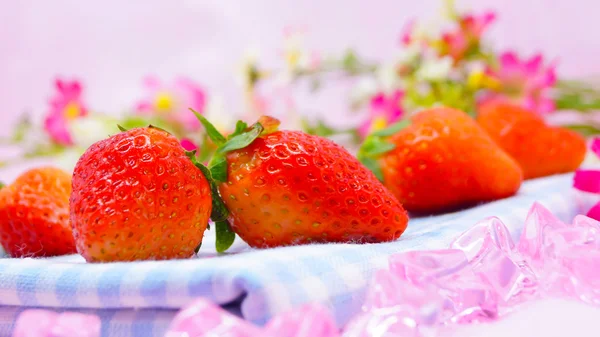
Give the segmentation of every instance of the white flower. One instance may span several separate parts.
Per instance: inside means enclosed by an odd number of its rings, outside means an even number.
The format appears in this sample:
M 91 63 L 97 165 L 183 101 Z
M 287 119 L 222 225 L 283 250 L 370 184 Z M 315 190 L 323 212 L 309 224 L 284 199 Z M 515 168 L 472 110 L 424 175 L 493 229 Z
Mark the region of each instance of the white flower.
M 235 74 L 235 78 L 237 83 L 242 86 L 246 90 L 252 87 L 256 78 L 252 78 L 257 74 L 254 72 L 258 71 L 257 66 L 259 55 L 258 48 L 253 47 L 246 50 L 242 55 L 242 59 L 237 67 Z
M 352 89 L 350 93 L 350 97 L 352 104 L 359 104 L 369 99 L 378 92 L 379 88 L 377 81 L 371 77 L 363 77 L 358 80 L 356 84 Z
M 421 67 L 417 71 L 415 75 L 419 80 L 428 81 L 438 81 L 443 80 L 448 78 L 452 69 L 453 61 L 451 57 L 447 56 L 442 58 L 434 58 L 425 60 Z
M 316 69 L 320 63 L 320 58 L 316 52 L 306 47 L 305 38 L 305 29 L 288 28 L 284 32 L 283 48 L 284 67 L 282 71 L 278 73 L 275 79 L 275 83 L 279 85 L 288 85 L 293 81 L 298 72 L 304 72 Z
M 416 61 L 418 58 L 422 51 L 422 47 L 420 46 L 418 42 L 416 43 L 412 43 L 409 45 L 405 47 L 396 55 L 395 59 L 396 59 L 398 63 L 406 64 L 410 64 Z
M 286 31 L 283 48 L 286 66 L 289 72 L 293 72 L 299 70 L 309 70 L 314 68 L 317 63 L 316 55 L 306 47 L 304 30 L 296 29 Z
M 89 115 L 84 117 L 75 119 L 69 123 L 69 130 L 74 143 L 78 147 L 83 148 L 87 148 L 97 141 L 107 138 L 112 134 L 118 133 L 117 122 L 109 118 L 98 116 Z
M 390 93 L 397 89 L 400 83 L 400 80 L 398 76 L 396 64 L 383 64 L 377 69 L 376 76 L 379 86 L 379 91 L 382 91 L 386 93 Z
M 213 94 L 209 98 L 207 103 L 203 114 L 205 118 L 209 120 L 220 132 L 224 132 L 233 129 L 238 118 L 232 114 L 227 112 L 224 107 L 223 97 Z
M 73 172 L 74 169 L 77 162 L 81 156 L 86 150 L 78 147 L 73 147 L 71 148 L 67 148 L 62 151 L 53 157 L 52 161 L 54 165 L 61 169 L 65 170 L 67 172 Z

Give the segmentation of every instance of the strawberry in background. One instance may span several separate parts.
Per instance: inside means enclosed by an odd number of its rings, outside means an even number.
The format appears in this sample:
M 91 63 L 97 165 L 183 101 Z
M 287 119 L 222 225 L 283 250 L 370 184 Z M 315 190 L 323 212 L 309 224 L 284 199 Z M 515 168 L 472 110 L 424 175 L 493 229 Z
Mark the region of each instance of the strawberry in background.
M 514 195 L 518 191 L 523 179 L 521 168 L 510 156 L 506 154 L 474 120 L 462 111 L 449 108 L 431 108 L 417 113 L 409 120 L 404 120 L 370 135 L 359 151 L 359 159 L 375 173 L 388 189 L 392 192 L 408 211 L 429 213 L 450 210 L 476 203 L 504 198 Z
M 539 115 L 534 112 L 513 104 L 496 101 L 481 105 L 478 110 L 477 122 L 494 140 L 501 147 L 518 162 L 523 171 L 525 179 L 537 178 L 555 174 L 571 172 L 577 169 L 583 161 L 587 152 L 586 143 L 583 137 L 574 131 L 565 128 L 549 126 Z
M 13 257 L 38 257 L 70 254 L 76 252 L 75 245 L 69 220 L 69 196 L 71 192 L 71 175 L 59 169 L 51 167 L 41 167 L 26 171 L 22 174 L 11 184 L 7 186 L 0 186 L 0 243 L 9 255 Z

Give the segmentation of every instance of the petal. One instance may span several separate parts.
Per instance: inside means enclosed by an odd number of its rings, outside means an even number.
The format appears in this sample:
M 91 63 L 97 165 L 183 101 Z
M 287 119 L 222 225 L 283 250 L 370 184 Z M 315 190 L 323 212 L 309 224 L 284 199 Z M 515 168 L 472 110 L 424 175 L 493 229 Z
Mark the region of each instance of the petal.
M 519 68 L 520 62 L 520 61 L 517 55 L 513 52 L 504 52 L 500 57 L 500 61 L 501 67 L 503 71 L 509 70 L 513 70 Z
M 597 137 L 592 140 L 591 150 L 598 156 L 600 156 L 600 137 Z
M 556 110 L 556 106 L 554 100 L 550 98 L 546 97 L 540 97 L 538 100 L 537 106 L 537 110 L 540 114 L 544 114 L 553 112 Z
M 372 118 L 369 118 L 363 122 L 360 126 L 358 130 L 358 131 L 362 138 L 364 138 L 368 135 L 371 128 L 371 126 L 373 122 Z
M 600 193 L 600 170 L 588 170 L 580 169 L 575 172 L 574 177 L 574 187 L 579 190 L 587 192 L 596 193 Z
M 387 109 L 388 109 L 386 114 L 390 123 L 394 122 L 403 115 L 402 100 L 404 96 L 404 92 L 400 90 L 396 90 L 391 96 L 389 100 Z
M 187 151 L 192 151 L 198 148 L 198 147 L 194 142 L 187 138 L 183 138 L 181 141 L 181 144 L 183 148 Z
M 143 85 L 148 89 L 152 91 L 157 91 L 161 89 L 162 85 L 160 81 L 157 77 L 152 75 L 147 75 L 143 80 Z
M 55 86 L 57 90 L 61 93 L 63 93 L 65 90 L 65 84 L 62 79 L 58 78 L 56 79 L 55 80 Z
M 485 13 L 484 12 L 482 22 L 484 26 L 486 26 L 492 23 L 497 17 L 497 16 L 496 12 L 492 11 L 489 11 Z
M 65 92 L 65 96 L 72 100 L 77 100 L 81 94 L 82 90 L 82 86 L 80 82 L 78 81 L 72 81 L 67 83 L 67 92 Z
M 374 110 L 380 109 L 385 106 L 386 100 L 385 94 L 380 92 L 372 97 L 370 103 L 370 107 L 373 111 Z
M 530 95 L 527 95 L 521 99 L 520 105 L 525 109 L 533 111 L 538 112 L 537 109 L 538 108 L 534 97 Z
M 529 76 L 535 76 L 540 70 L 541 66 L 543 62 L 543 57 L 542 55 L 538 53 L 530 58 L 525 64 L 524 67 L 525 73 Z
M 62 145 L 72 145 L 72 139 L 67 127 L 67 122 L 62 114 L 50 114 L 46 119 L 44 124 L 45 130 L 52 139 L 55 142 Z
M 546 71 L 543 75 L 543 77 L 542 84 L 546 86 L 547 87 L 551 87 L 555 85 L 557 81 L 556 76 L 555 69 L 554 65 L 549 68 Z
M 401 37 L 400 40 L 403 45 L 409 45 L 412 41 L 414 28 L 415 26 L 415 19 L 410 19 L 405 25 L 402 29 L 401 33 Z
M 135 108 L 135 111 L 140 114 L 149 113 L 151 113 L 153 109 L 152 108 L 152 103 L 146 100 L 138 102 L 138 103 Z
M 600 202 L 595 205 L 588 211 L 587 216 L 593 219 L 600 221 Z

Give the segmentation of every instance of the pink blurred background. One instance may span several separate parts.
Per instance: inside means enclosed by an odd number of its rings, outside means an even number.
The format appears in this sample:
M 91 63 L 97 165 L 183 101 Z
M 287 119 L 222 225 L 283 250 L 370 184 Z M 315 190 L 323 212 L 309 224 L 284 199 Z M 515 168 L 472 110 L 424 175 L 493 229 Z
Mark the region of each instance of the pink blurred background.
M 131 106 L 142 94 L 141 79 L 146 74 L 155 74 L 167 80 L 181 74 L 186 74 L 203 83 L 210 92 L 217 92 L 225 97 L 227 109 L 233 111 L 241 107 L 241 88 L 236 84 L 234 75 L 243 51 L 252 46 L 258 48 L 262 61 L 275 60 L 282 41 L 282 31 L 285 26 L 307 25 L 309 45 L 325 52 L 338 53 L 351 46 L 366 57 L 376 60 L 391 57 L 398 46 L 399 32 L 409 18 L 439 19 L 443 2 L 435 0 L 415 1 L 404 0 L 372 1 L 348 0 L 322 1 L 317 0 L 295 1 L 262 0 L 246 1 L 205 1 L 113 0 L 95 1 L 60 0 L 46 1 L 24 0 L 18 1 L 2 0 L 0 15 L 0 43 L 2 47 L 0 67 L 0 109 L 3 122 L 0 126 L 0 136 L 6 135 L 23 110 L 38 115 L 45 113 L 47 99 L 51 92 L 51 80 L 57 75 L 81 79 L 86 87 L 85 97 L 90 106 L 103 111 L 118 111 Z M 597 0 L 458 0 L 459 9 L 496 10 L 500 17 L 490 33 L 490 39 L 500 49 L 511 48 L 527 54 L 540 51 L 559 60 L 559 75 L 580 78 L 600 73 L 597 57 L 600 53 L 600 23 L 598 19 L 600 4 Z M 333 117 L 344 110 L 347 103 L 332 91 L 325 99 L 312 102 Z

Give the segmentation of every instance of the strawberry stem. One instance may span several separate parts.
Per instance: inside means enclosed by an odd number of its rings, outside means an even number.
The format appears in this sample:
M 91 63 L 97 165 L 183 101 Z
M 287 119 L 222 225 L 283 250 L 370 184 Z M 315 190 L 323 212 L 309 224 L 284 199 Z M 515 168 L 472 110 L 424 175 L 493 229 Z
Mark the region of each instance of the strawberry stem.
M 187 151 L 186 154 L 195 166 L 199 168 L 208 181 L 210 186 L 212 198 L 212 209 L 210 217 L 215 224 L 216 230 L 216 250 L 220 253 L 226 251 L 233 243 L 235 239 L 235 234 L 231 229 L 230 225 L 227 219 L 229 216 L 229 211 L 223 202 L 219 194 L 216 181 L 212 174 L 211 170 L 196 160 L 196 150 L 193 151 Z
M 197 112 L 190 108 L 204 127 L 207 135 L 218 148 L 212 158 L 210 159 L 208 167 L 198 162 L 195 151 L 185 152 L 197 168 L 198 167 L 210 183 L 212 198 L 212 205 L 211 220 L 215 223 L 216 231 L 216 248 L 217 252 L 223 252 L 229 248 L 233 243 L 235 239 L 235 234 L 232 230 L 228 220 L 230 213 L 222 199 L 219 193 L 218 184 L 227 182 L 228 178 L 228 166 L 226 156 L 228 152 L 233 151 L 247 147 L 259 137 L 271 133 L 276 132 L 280 123 L 277 119 L 267 116 L 261 116 L 258 121 L 249 127 L 243 120 L 236 123 L 235 131 L 227 137 L 222 134 L 204 117 Z

